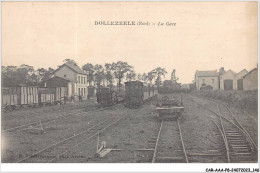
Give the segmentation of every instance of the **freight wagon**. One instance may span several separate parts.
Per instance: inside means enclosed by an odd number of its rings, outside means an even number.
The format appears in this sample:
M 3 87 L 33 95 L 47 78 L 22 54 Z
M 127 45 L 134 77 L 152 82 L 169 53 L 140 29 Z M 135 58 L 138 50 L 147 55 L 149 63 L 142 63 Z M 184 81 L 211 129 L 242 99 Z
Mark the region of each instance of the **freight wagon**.
M 3 106 L 6 110 L 18 108 L 21 108 L 26 105 L 34 106 L 38 104 L 38 87 L 36 86 L 22 86 L 16 85 L 18 86 L 11 86 L 4 88 L 2 88 L 2 108 Z
M 125 82 L 125 106 L 131 108 L 135 107 L 135 108 L 140 106 L 143 102 L 144 98 L 144 87 L 143 82 L 137 81 L 128 81 L 130 82 Z
M 21 109 L 22 107 L 26 106 L 30 106 L 34 107 L 38 105 L 40 106 L 45 105 L 50 105 L 60 103 L 66 103 L 67 95 L 67 88 L 65 87 L 52 87 L 54 88 L 47 87 L 49 88 L 45 87 L 40 88 L 36 86 L 26 86 L 19 85 L 15 86 L 11 86 L 2 88 L 2 107 L 6 110 L 13 110 L 17 108 Z
M 128 81 L 130 82 L 125 82 L 125 106 L 131 108 L 136 108 L 143 104 L 145 100 L 146 101 L 149 101 L 153 99 L 157 95 L 157 91 L 155 89 L 154 85 L 149 84 L 138 81 Z

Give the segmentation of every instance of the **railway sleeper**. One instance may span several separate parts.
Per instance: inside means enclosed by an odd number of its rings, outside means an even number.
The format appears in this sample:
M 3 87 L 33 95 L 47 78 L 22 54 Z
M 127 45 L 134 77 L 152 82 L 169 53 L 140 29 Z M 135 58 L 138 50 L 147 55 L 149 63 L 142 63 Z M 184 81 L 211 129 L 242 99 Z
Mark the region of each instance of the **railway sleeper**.
M 229 146 L 238 145 L 248 145 L 246 143 L 236 142 L 231 142 L 233 143 L 229 142 Z
M 243 145 L 242 147 L 240 146 L 236 147 L 238 146 L 231 146 L 231 148 L 235 149 L 239 149 L 244 148 L 248 149 L 248 147 L 246 146 L 244 147 Z
M 244 152 L 240 153 L 234 152 L 230 152 L 231 157 L 233 155 L 252 155 L 252 153 L 251 152 L 243 153 Z
M 231 150 L 230 148 L 230 152 L 250 152 L 249 149 L 233 149 Z
M 229 136 L 243 136 L 239 133 L 226 133 L 228 137 Z
M 239 135 L 227 135 L 228 138 L 245 138 L 243 136 Z
M 226 130 L 226 133 L 235 133 L 239 134 L 239 132 L 238 131 Z
M 246 141 L 242 138 L 232 138 L 228 137 L 228 139 L 227 137 L 228 141 Z
M 248 147 L 248 145 L 242 145 L 232 144 L 229 146 L 234 147 Z
M 246 151 L 244 150 L 248 151 L 251 151 L 249 148 L 245 147 L 246 148 L 242 147 L 244 148 L 238 147 L 240 148 L 231 148 L 230 150 L 236 151 L 240 150 L 238 151 Z
M 232 141 L 239 142 L 247 142 L 245 140 L 241 139 L 228 139 L 228 141 L 234 142 Z

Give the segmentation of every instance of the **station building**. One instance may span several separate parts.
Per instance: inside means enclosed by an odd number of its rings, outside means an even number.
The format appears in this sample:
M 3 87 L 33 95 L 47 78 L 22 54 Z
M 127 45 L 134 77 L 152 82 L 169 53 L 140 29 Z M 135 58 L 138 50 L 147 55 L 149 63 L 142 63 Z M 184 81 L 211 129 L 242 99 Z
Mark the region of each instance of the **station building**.
M 218 70 L 208 71 L 199 71 L 197 70 L 195 74 L 195 78 L 196 88 L 198 90 L 200 90 L 201 87 L 207 86 L 211 86 L 213 89 L 214 90 L 219 89 L 219 75 L 217 71 Z
M 59 81 L 62 81 L 62 83 L 67 83 L 65 84 L 67 87 L 67 95 L 70 99 L 71 96 L 82 96 L 83 98 L 87 97 L 87 93 L 88 93 L 87 89 L 88 89 L 87 75 L 77 64 L 70 62 L 68 62 L 62 65 L 57 69 L 53 72 L 53 79 L 55 76 L 57 80 L 59 76 Z

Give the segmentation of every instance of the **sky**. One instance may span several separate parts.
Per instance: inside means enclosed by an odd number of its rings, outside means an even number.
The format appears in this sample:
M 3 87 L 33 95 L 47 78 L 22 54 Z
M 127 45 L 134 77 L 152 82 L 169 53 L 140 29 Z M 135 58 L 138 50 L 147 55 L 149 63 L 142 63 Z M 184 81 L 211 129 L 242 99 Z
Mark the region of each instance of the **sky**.
M 63 60 L 69 58 L 75 60 L 81 68 L 85 63 L 102 64 L 120 61 L 125 61 L 132 65 L 137 73 L 146 73 L 157 67 L 165 68 L 168 72 L 165 79 L 170 79 L 170 75 L 173 69 L 176 69 L 176 75 L 181 83 L 191 83 L 197 70 L 216 70 L 222 67 L 238 72 L 244 69 L 250 70 L 256 67 L 258 58 L 257 45 L 257 2 L 2 2 L 2 47 L 1 62 L 3 66 L 11 65 L 18 66 L 26 64 L 39 68 L 56 68 L 61 65 Z M 127 26 L 95 25 L 95 21 L 121 21 L 150 22 L 149 26 L 137 25 Z M 167 22 L 177 24 L 174 26 L 165 26 Z M 165 24 L 158 27 L 159 22 Z

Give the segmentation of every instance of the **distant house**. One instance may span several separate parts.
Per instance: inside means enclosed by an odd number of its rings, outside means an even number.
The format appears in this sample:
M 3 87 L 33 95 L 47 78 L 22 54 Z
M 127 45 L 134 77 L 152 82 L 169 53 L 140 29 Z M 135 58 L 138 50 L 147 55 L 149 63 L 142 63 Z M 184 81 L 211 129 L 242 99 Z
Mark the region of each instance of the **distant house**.
M 258 70 L 259 69 L 255 68 L 253 69 L 245 75 L 243 76 L 243 80 L 244 90 L 254 90 L 258 89 Z
M 233 72 L 235 71 L 229 70 L 219 76 L 220 86 L 220 90 L 243 90 L 243 76 L 247 74 L 249 72 L 245 69 L 241 71 L 238 73 Z
M 74 96 L 78 96 L 87 97 L 87 89 L 88 85 L 87 78 L 87 74 L 82 70 L 74 63 L 70 62 L 69 62 L 62 65 L 52 73 L 54 77 L 59 77 L 61 78 L 69 81 L 68 84 L 68 97 Z
M 195 74 L 195 78 L 196 88 L 198 90 L 200 90 L 201 87 L 206 86 L 210 86 L 214 89 L 213 90 L 219 89 L 218 73 L 217 70 L 209 71 L 199 71 L 197 70 Z

